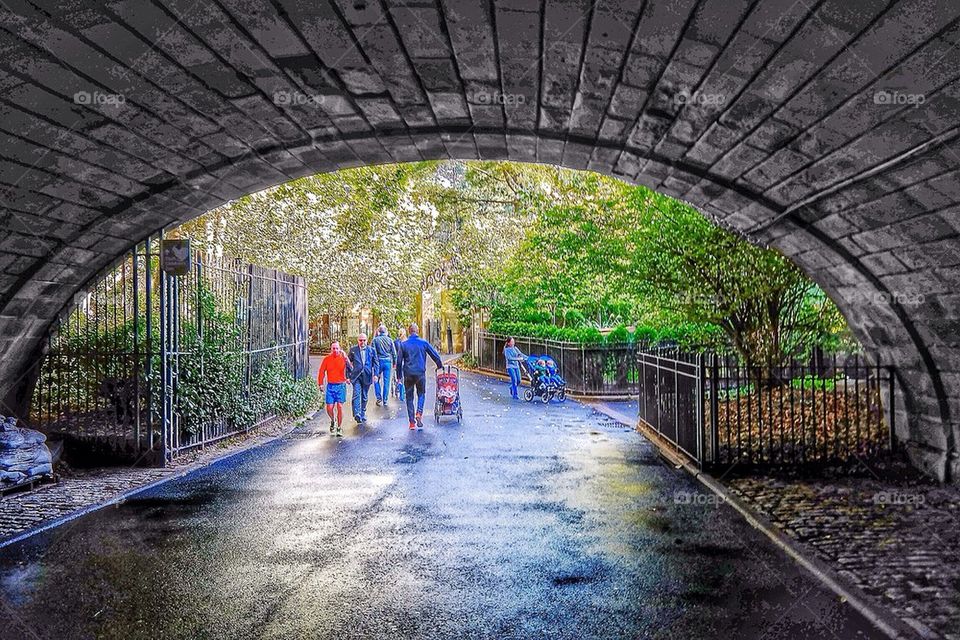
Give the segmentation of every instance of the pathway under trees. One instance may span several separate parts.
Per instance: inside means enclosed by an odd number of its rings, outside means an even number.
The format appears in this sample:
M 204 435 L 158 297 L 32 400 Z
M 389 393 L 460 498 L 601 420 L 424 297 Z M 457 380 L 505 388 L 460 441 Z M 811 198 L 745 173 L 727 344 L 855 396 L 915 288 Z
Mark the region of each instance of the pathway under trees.
M 350 637 L 569 637 L 832 638 L 881 637 L 863 618 L 814 581 L 727 506 L 718 503 L 685 474 L 662 464 L 650 445 L 626 426 L 609 420 L 576 402 L 546 405 L 509 401 L 501 381 L 464 373 L 462 391 L 466 415 L 462 426 L 450 421 L 409 433 L 399 404 L 371 409 L 368 427 L 349 426 L 342 441 L 328 437 L 322 417 L 270 445 L 254 449 L 140 495 L 117 508 L 100 511 L 5 549 L 0 565 L 0 623 L 17 637 L 232 638 Z

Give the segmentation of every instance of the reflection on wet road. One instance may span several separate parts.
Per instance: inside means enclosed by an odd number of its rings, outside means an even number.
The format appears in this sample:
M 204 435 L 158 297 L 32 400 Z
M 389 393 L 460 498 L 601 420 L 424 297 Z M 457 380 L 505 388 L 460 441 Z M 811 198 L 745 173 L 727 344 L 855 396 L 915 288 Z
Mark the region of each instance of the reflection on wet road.
M 318 418 L 278 442 L 247 452 L 0 551 L 0 636 L 7 638 L 470 638 L 480 637 L 823 638 L 880 637 L 866 621 L 806 575 L 726 506 L 718 505 L 688 476 L 661 463 L 648 443 L 633 432 L 576 403 L 544 405 L 510 401 L 504 383 L 466 374 L 461 385 L 466 419 L 435 425 L 430 415 L 424 432 L 408 432 L 400 406 L 369 407 L 370 427 L 350 426 L 341 442 L 326 435 L 326 421 Z

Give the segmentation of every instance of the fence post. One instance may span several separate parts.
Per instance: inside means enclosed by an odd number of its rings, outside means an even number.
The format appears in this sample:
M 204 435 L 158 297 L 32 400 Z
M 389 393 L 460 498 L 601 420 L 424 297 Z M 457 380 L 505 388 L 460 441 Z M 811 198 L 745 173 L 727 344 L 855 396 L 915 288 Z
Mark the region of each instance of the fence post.
M 585 346 L 581 341 L 580 345 L 581 355 L 581 367 L 582 371 L 581 378 L 581 392 L 586 393 L 586 363 L 585 350 Z
M 638 427 L 640 422 L 645 414 L 644 411 L 645 380 L 643 368 L 644 364 L 642 355 L 638 352 L 636 356 L 637 362 L 638 379 L 637 390 L 638 409 L 637 411 Z
M 133 437 L 135 450 L 139 456 L 141 449 L 141 413 L 142 409 L 141 394 L 141 381 L 142 373 L 140 365 L 139 342 L 139 294 L 138 245 L 134 245 L 132 252 L 132 268 L 133 338 L 133 370 L 134 392 L 133 407 L 134 433 Z M 124 313 L 126 315 L 126 304 L 125 306 Z
M 887 368 L 889 379 L 889 394 L 890 398 L 889 405 L 889 444 L 891 453 L 896 450 L 895 422 L 895 367 L 889 364 Z
M 706 385 L 705 379 L 706 375 L 704 358 L 703 353 L 697 353 L 697 385 L 698 383 L 697 395 L 696 416 L 695 420 L 697 432 L 697 455 L 699 466 L 702 468 L 705 457 L 704 452 L 704 442 L 703 431 L 705 422 L 704 419 L 704 409 L 705 407 L 704 396 Z
M 711 445 L 712 449 L 710 462 L 717 462 L 719 459 L 719 366 L 719 358 L 717 354 L 713 352 L 712 357 L 711 384 L 710 389 L 710 399 L 711 415 L 710 419 L 711 439 Z
M 147 409 L 146 413 L 147 421 L 146 427 L 147 431 L 147 441 L 148 447 L 152 452 L 154 445 L 154 429 L 153 395 L 156 391 L 152 367 L 152 357 L 154 344 L 152 308 L 155 292 L 152 277 L 151 251 L 152 241 L 152 236 L 148 236 L 145 243 L 145 360 L 144 365 L 147 375 L 145 380 Z

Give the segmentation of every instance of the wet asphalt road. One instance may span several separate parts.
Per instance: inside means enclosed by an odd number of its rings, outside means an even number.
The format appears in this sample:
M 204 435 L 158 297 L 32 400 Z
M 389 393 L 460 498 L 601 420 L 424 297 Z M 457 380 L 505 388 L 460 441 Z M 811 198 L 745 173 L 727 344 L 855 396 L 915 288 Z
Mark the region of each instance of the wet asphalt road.
M 641 436 L 575 402 L 545 405 L 509 401 L 505 383 L 466 374 L 461 385 L 466 416 L 462 426 L 447 419 L 438 428 L 430 415 L 424 432 L 408 432 L 398 402 L 386 410 L 371 405 L 367 429 L 350 424 L 342 441 L 326 435 L 326 421 L 318 418 L 275 443 L 251 450 L 0 551 L 0 638 L 19 638 L 528 638 L 834 638 L 881 637 L 862 617 L 805 574 L 727 506 L 719 505 L 684 473 L 664 465 Z

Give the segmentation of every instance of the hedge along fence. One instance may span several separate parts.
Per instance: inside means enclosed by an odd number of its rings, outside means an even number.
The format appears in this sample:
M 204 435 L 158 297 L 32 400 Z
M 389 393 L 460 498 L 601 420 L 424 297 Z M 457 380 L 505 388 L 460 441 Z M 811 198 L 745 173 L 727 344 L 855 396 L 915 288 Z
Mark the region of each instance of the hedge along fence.
M 686 323 L 666 328 L 655 328 L 647 326 L 639 326 L 632 332 L 624 325 L 620 325 L 605 335 L 594 327 L 589 326 L 567 327 L 556 326 L 552 324 L 517 321 L 494 320 L 490 325 L 489 333 L 504 336 L 521 336 L 528 338 L 589 345 L 607 345 L 618 347 L 630 344 L 637 345 L 667 344 L 676 345 L 688 349 L 701 349 L 712 345 L 717 346 L 725 342 L 725 337 L 719 327 Z
M 517 336 L 513 336 L 519 349 L 526 355 L 548 355 L 556 361 L 567 384 L 568 391 L 578 394 L 594 396 L 623 396 L 635 394 L 638 388 L 637 345 L 630 343 L 590 344 Z M 506 367 L 503 351 L 506 341 L 510 336 L 481 331 L 476 335 L 476 355 L 478 369 L 495 373 L 505 373 Z

